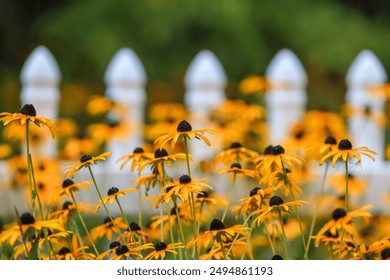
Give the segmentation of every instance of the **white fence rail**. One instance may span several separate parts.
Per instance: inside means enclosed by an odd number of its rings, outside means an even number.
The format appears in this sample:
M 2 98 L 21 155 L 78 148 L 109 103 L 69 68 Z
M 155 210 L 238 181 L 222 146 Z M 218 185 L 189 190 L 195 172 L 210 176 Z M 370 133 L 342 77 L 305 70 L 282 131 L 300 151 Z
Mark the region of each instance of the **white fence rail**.
M 119 172 L 119 168 L 115 161 L 121 156 L 132 151 L 135 147 L 142 146 L 142 129 L 146 95 L 145 88 L 147 76 L 141 62 L 130 48 L 122 48 L 114 56 L 108 66 L 104 78 L 106 86 L 106 96 L 127 107 L 127 121 L 135 127 L 125 140 L 114 140 L 108 144 L 107 150 L 113 153 L 108 162 L 96 166 L 96 172 L 106 176 L 99 176 L 100 184 L 107 186 L 113 184 L 126 186 L 134 176 L 125 172 Z M 301 119 L 305 112 L 307 99 L 306 86 L 308 81 L 304 68 L 297 57 L 291 50 L 281 49 L 271 61 L 266 71 L 267 78 L 272 81 L 288 85 L 284 88 L 269 89 L 265 97 L 268 117 L 269 143 L 277 143 L 286 138 L 290 126 Z M 187 89 L 184 100 L 190 114 L 190 118 L 194 128 L 207 127 L 206 115 L 226 99 L 224 90 L 227 82 L 227 78 L 222 65 L 210 50 L 202 50 L 194 59 L 188 69 L 184 82 Z M 56 120 L 59 115 L 60 92 L 59 88 L 61 75 L 58 65 L 49 50 L 43 46 L 39 46 L 29 56 L 21 72 L 21 104 L 33 103 L 40 115 Z M 368 202 L 377 203 L 388 189 L 390 174 L 390 166 L 384 159 L 384 128 L 375 121 L 362 115 L 355 114 L 348 119 L 349 132 L 355 146 L 366 146 L 380 154 L 374 163 L 363 160 L 363 175 L 371 180 Z M 346 75 L 346 103 L 363 112 L 367 107 L 375 114 L 384 114 L 386 99 L 382 97 L 374 97 L 367 92 L 367 87 L 384 83 L 388 76 L 377 57 L 370 50 L 363 50 L 352 63 Z M 199 141 L 191 141 L 192 154 L 201 159 L 211 152 Z M 57 143 L 51 139 L 42 144 L 41 154 L 51 157 L 56 157 Z M 1 211 L 13 210 L 14 199 L 2 194 Z M 131 202 L 126 205 L 129 211 L 137 211 L 137 204 Z M 88 175 L 80 173 L 78 178 L 89 180 Z M 1 170 L 6 174 L 6 167 Z

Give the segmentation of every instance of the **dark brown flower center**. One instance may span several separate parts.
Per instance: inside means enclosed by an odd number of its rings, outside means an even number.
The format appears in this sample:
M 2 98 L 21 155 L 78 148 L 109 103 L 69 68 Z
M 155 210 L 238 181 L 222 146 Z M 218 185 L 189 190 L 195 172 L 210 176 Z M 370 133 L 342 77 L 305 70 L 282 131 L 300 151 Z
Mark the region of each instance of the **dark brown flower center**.
M 69 186 L 74 184 L 74 181 L 70 179 L 65 179 L 62 183 L 62 188 L 66 188 L 69 187 Z
M 160 158 L 168 156 L 168 152 L 164 149 L 157 149 L 154 154 L 155 159 L 156 158 Z
M 241 164 L 237 163 L 233 163 L 230 168 L 231 168 L 234 169 L 232 168 L 242 169 L 242 168 Z
M 131 231 L 137 231 L 141 230 L 141 228 L 138 223 L 132 222 L 131 222 L 129 226 Z
M 353 148 L 351 147 L 353 147 L 351 142 L 347 139 L 344 139 L 340 141 L 338 145 L 338 149 L 341 150 L 349 150 Z
M 144 149 L 141 147 L 136 147 L 133 151 L 134 154 L 137 154 L 144 153 Z
M 121 245 L 122 244 L 118 241 L 114 241 L 110 243 L 109 246 L 110 249 L 113 249 Z
M 390 248 L 386 248 L 382 250 L 381 253 L 381 258 L 384 260 L 386 260 L 390 258 Z
M 67 253 L 71 253 L 71 250 L 70 249 L 66 247 L 62 247 L 58 252 L 58 254 L 63 256 L 67 254 Z
M 241 148 L 242 147 L 241 143 L 237 142 L 233 142 L 230 146 L 230 149 L 239 148 Z
M 197 198 L 208 198 L 209 197 L 209 193 L 206 191 L 201 191 L 201 192 L 197 194 Z
M 177 132 L 188 132 L 192 130 L 192 126 L 186 121 L 184 120 L 180 122 L 177 127 Z
M 26 225 L 30 224 L 34 224 L 35 222 L 35 218 L 30 213 L 26 212 L 27 213 L 23 213 L 20 217 L 21 224 Z
M 256 187 L 254 188 L 250 191 L 249 196 L 251 197 L 255 195 L 257 195 L 258 191 L 258 190 L 262 189 L 260 187 Z
M 340 219 L 341 218 L 345 217 L 347 215 L 346 211 L 342 208 L 338 208 L 334 210 L 332 214 L 332 219 L 336 221 Z
M 113 195 L 119 192 L 119 189 L 115 187 L 113 187 L 109 189 L 107 193 L 108 197 L 109 196 Z
M 191 178 L 190 176 L 186 175 L 182 175 L 179 179 L 180 184 L 186 184 L 190 183 L 192 179 Z
M 110 217 L 105 217 L 103 221 L 103 224 L 108 224 L 112 222 L 112 221 Z
M 166 249 L 167 248 L 167 244 L 163 242 L 157 242 L 155 245 L 155 250 L 157 251 L 161 251 Z
M 285 150 L 284 149 L 281 145 L 276 145 L 278 146 L 274 146 L 272 149 L 272 155 L 279 155 L 284 154 Z
M 270 259 L 273 260 L 284 260 L 283 257 L 282 257 L 279 255 L 275 255 Z
M 92 156 L 88 155 L 84 155 L 80 158 L 80 162 L 83 163 L 88 161 L 92 159 Z
M 32 116 L 35 117 L 36 115 L 36 111 L 33 105 L 31 104 L 26 104 L 21 108 L 20 113 L 28 116 Z
M 338 143 L 337 142 L 336 139 L 332 136 L 328 136 L 325 141 L 325 144 L 330 144 L 334 145 Z
M 74 204 L 73 203 L 69 201 L 65 201 L 62 206 L 62 210 L 66 210 L 70 208 L 68 207 Z
M 269 202 L 269 205 L 270 207 L 275 206 L 281 205 L 285 202 L 284 201 L 281 197 L 277 196 L 273 196 L 273 198 L 272 196 Z
M 338 237 L 338 233 L 337 230 L 335 234 L 331 234 L 333 233 L 329 230 L 327 230 L 324 234 L 324 236 L 331 238 L 337 238 Z
M 264 150 L 264 155 L 271 155 L 272 154 L 273 146 L 272 145 L 268 145 Z
M 129 252 L 129 250 L 127 246 L 125 245 L 120 245 L 116 247 L 116 255 L 122 255 L 128 252 Z
M 225 226 L 221 220 L 214 218 L 211 223 L 210 226 L 210 230 L 218 230 L 225 229 Z

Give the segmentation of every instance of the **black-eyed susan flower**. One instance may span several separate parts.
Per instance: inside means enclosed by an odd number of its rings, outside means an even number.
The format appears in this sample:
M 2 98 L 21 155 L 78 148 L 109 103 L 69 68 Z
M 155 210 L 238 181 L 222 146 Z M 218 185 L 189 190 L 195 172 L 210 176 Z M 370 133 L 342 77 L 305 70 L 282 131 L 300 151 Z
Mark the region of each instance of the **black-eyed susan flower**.
M 178 125 L 175 133 L 169 133 L 161 136 L 157 138 L 154 142 L 155 145 L 159 145 L 158 146 L 161 150 L 165 144 L 169 142 L 171 142 L 171 148 L 174 149 L 177 142 L 182 141 L 186 139 L 190 140 L 195 138 L 199 139 L 203 140 L 209 147 L 211 145 L 209 140 L 208 139 L 204 134 L 209 133 L 209 134 L 213 134 L 216 132 L 212 129 L 207 128 L 205 129 L 193 130 L 191 124 L 184 120 L 178 124 Z
M 238 87 L 240 92 L 244 94 L 250 94 L 261 93 L 265 91 L 274 87 L 274 83 L 271 83 L 266 77 L 262 76 L 254 75 L 250 75 L 241 80 Z
M 209 230 L 200 235 L 195 239 L 191 240 L 187 245 L 187 248 L 189 248 L 196 244 L 201 245 L 198 248 L 202 247 L 207 248 L 212 242 L 223 243 L 233 239 L 237 234 L 245 236 L 250 232 L 248 232 L 249 228 L 245 227 L 242 225 L 235 225 L 231 227 L 226 228 L 225 224 L 221 220 L 214 218 L 210 224 Z
M 348 177 L 349 194 L 354 195 L 361 196 L 365 194 L 368 187 L 368 181 L 363 178 L 356 177 L 356 176 L 350 173 L 349 172 Z M 341 194 L 341 195 L 345 193 L 346 180 L 346 176 L 343 174 L 332 174 L 329 178 L 328 183 L 330 187 L 334 189 L 336 193 Z
M 38 126 L 46 126 L 50 131 L 53 139 L 57 134 L 57 129 L 56 125 L 54 121 L 50 119 L 38 116 L 37 117 L 36 111 L 33 105 L 31 104 L 25 104 L 21 109 L 19 113 L 10 113 L 6 112 L 0 113 L 0 121 L 2 121 L 4 125 L 5 126 L 14 121 L 18 121 L 20 125 L 26 125 L 27 122 L 31 122 Z
M 18 224 L 13 224 L 9 226 L 2 231 L 0 235 L 0 243 L 6 243 L 11 245 L 14 245 L 16 241 L 20 238 L 26 239 L 34 234 L 36 230 L 39 231 L 45 228 L 46 229 L 54 231 L 64 231 L 64 225 L 62 220 L 58 219 L 53 219 L 41 221 L 37 221 L 31 213 L 25 211 L 18 219 Z
M 346 212 L 343 208 L 338 208 L 333 211 L 332 216 L 332 220 L 328 222 L 318 231 L 317 236 L 315 240 L 315 245 L 318 246 L 320 241 L 320 237 L 329 231 L 332 236 L 337 236 L 341 235 L 341 231 L 344 230 L 346 235 L 353 238 L 358 239 L 359 235 L 352 222 L 354 218 L 363 217 L 370 217 L 371 213 L 366 210 L 372 208 L 372 205 L 366 205 L 359 209 L 350 212 Z
M 333 151 L 337 150 L 337 143 L 338 145 L 336 138 L 330 135 L 331 136 L 327 136 L 327 137 L 323 143 L 320 143 L 316 142 L 308 146 L 308 153 L 311 158 L 317 158 L 321 159 L 324 155 L 331 151 Z
M 161 259 L 161 260 L 165 259 L 167 253 L 177 254 L 176 250 L 181 248 L 185 248 L 185 246 L 181 243 L 175 243 L 167 244 L 164 242 L 156 242 L 154 245 L 154 251 L 151 252 L 147 255 L 146 255 L 144 259 L 147 260 L 156 259 L 154 260 Z
M 92 260 L 96 259 L 97 256 L 95 254 L 87 252 L 88 248 L 88 246 L 81 246 L 77 236 L 73 233 L 71 241 L 71 245 L 70 247 L 64 246 L 59 249 L 56 255 L 57 259 L 60 260 Z
M 85 154 L 91 154 L 95 153 L 98 149 L 99 143 L 98 143 L 94 140 L 84 135 L 80 135 L 77 137 L 73 137 L 69 139 L 65 140 L 64 148 L 61 157 L 66 160 L 75 160 Z
M 199 193 L 198 193 L 196 197 L 195 198 L 195 207 L 197 211 L 197 220 L 200 221 L 202 216 L 204 212 L 204 207 L 207 206 L 207 207 L 214 216 L 217 212 L 217 207 L 218 207 L 222 209 L 226 207 L 227 206 L 227 202 L 223 199 L 217 196 L 214 192 L 203 191 Z
M 228 242 L 222 244 L 222 248 L 220 243 L 214 243 L 212 247 L 206 251 L 206 253 L 200 256 L 199 259 L 202 260 L 209 260 L 213 259 L 218 260 L 223 260 L 226 256 L 226 259 L 230 260 L 231 259 L 240 259 L 243 253 L 247 253 L 249 247 L 247 243 L 247 241 L 245 237 L 240 237 L 242 238 L 238 238 L 233 244 L 233 240 L 228 240 Z M 227 253 L 230 249 L 231 253 L 227 254 Z M 225 251 L 225 255 L 224 257 L 224 253 Z
M 373 151 L 366 147 L 363 147 L 353 148 L 352 143 L 347 139 L 343 139 L 339 142 L 338 147 L 338 149 L 336 150 L 329 151 L 327 154 L 322 157 L 319 163 L 320 163 L 321 166 L 327 159 L 332 159 L 332 165 L 334 168 L 338 159 L 342 159 L 345 162 L 350 162 L 356 160 L 357 163 L 361 163 L 362 159 L 361 155 L 362 155 L 366 156 L 374 161 L 375 161 L 375 157 L 374 156 L 378 154 L 374 151 Z
M 278 168 L 283 170 L 285 168 L 300 167 L 304 164 L 304 159 L 296 155 L 288 153 L 286 153 L 284 148 L 280 145 L 272 146 L 272 150 L 271 155 L 261 161 L 257 166 L 258 170 L 263 171 L 267 171 L 271 168 Z
M 123 244 L 116 247 L 115 250 L 115 255 L 114 255 L 109 259 L 112 260 L 119 260 L 126 259 L 127 257 L 139 259 L 143 259 L 142 251 L 152 249 L 154 248 L 152 243 L 142 244 L 144 245 L 138 245 L 135 243 L 133 244 L 123 245 Z
M 178 180 L 168 184 L 163 188 L 166 192 L 165 200 L 168 204 L 173 195 L 177 197 L 183 202 L 188 202 L 190 198 L 190 194 L 199 194 L 206 190 L 213 190 L 213 187 L 205 183 L 208 179 L 194 179 L 187 175 L 182 175 Z
M 262 189 L 259 187 L 255 187 L 249 192 L 249 196 L 241 199 L 235 202 L 236 203 L 241 203 L 241 205 L 233 208 L 237 211 L 236 219 L 237 218 L 241 215 L 241 212 L 244 212 L 246 216 L 247 215 L 259 209 L 266 204 L 266 199 L 268 199 L 274 190 L 270 188 Z
M 107 157 L 111 155 L 111 152 L 105 152 L 95 157 L 88 155 L 84 155 L 81 157 L 79 162 L 77 162 L 69 163 L 65 170 L 67 176 L 71 178 L 73 178 L 76 172 L 82 168 L 83 167 L 88 167 L 88 166 L 96 164 L 97 161 L 105 161 Z
M 289 202 L 285 202 L 280 196 L 274 196 L 270 198 L 269 203 L 269 207 L 256 210 L 253 214 L 254 215 L 260 214 L 254 219 L 253 223 L 257 223 L 259 225 L 270 215 L 275 214 L 280 216 L 282 212 L 287 213 L 292 211 L 291 207 L 294 206 L 302 206 L 305 204 L 310 204 L 307 202 L 302 200 L 298 200 Z
M 244 147 L 238 142 L 233 142 L 228 149 L 225 150 L 216 155 L 215 160 L 216 165 L 220 162 L 222 162 L 227 165 L 236 162 L 241 162 L 245 163 L 251 160 L 259 155 L 257 152 Z
M 129 192 L 137 192 L 138 190 L 133 188 L 129 188 L 121 190 L 115 187 L 111 187 L 107 192 L 107 196 L 105 197 L 101 200 L 99 200 L 98 205 L 105 204 L 108 202 L 111 204 L 113 204 L 115 200 L 119 197 L 123 197 Z
M 105 123 L 100 123 L 92 124 L 87 127 L 87 135 L 99 144 L 106 143 L 111 140 L 116 140 L 123 141 L 130 135 L 133 128 L 130 124 L 116 120 L 110 119 Z
M 134 222 L 131 222 L 129 225 L 128 229 L 123 234 L 122 232 L 122 237 L 128 242 L 126 243 L 139 242 L 142 240 L 143 244 L 151 242 L 149 240 L 149 234 L 142 230 L 138 223 Z
M 92 184 L 92 182 L 88 181 L 84 181 L 76 183 L 71 179 L 67 178 L 62 183 L 62 189 L 59 193 L 57 197 L 54 198 L 57 199 L 58 199 L 59 196 L 68 195 L 66 196 L 71 196 L 71 192 L 76 192 L 80 190 L 81 189 L 85 189 L 83 190 L 89 191 L 89 189 L 88 185 Z
M 256 170 L 248 169 L 244 169 L 240 163 L 236 162 L 229 167 L 227 168 L 217 168 L 215 171 L 222 175 L 225 174 L 231 174 L 232 176 L 247 177 L 251 178 L 255 178 L 259 176 L 259 174 Z
M 138 167 L 143 161 L 153 159 L 154 157 L 153 153 L 145 152 L 143 148 L 141 147 L 137 147 L 133 150 L 133 154 L 127 154 L 121 157 L 117 160 L 117 163 L 122 162 L 120 166 L 121 171 L 127 163 L 131 162 L 130 169 L 131 173 L 132 172 L 136 169 L 137 165 Z
M 151 170 L 152 170 L 154 174 L 158 174 L 160 175 L 164 174 L 163 170 L 163 166 L 165 163 L 170 166 L 171 162 L 175 162 L 178 159 L 186 159 L 186 154 L 184 153 L 177 153 L 172 155 L 168 155 L 168 152 L 164 149 L 156 149 L 154 153 L 154 157 L 150 159 L 144 161 L 139 165 L 138 169 L 139 175 L 145 167 L 149 165 L 151 166 Z M 189 154 L 189 158 L 191 159 L 192 158 Z
M 90 234 L 93 240 L 96 240 L 105 236 L 107 240 L 111 240 L 114 234 L 120 235 L 120 232 L 118 232 L 118 229 L 127 229 L 128 227 L 126 223 L 124 222 L 122 217 L 119 217 L 112 219 L 110 217 L 106 217 L 103 221 L 103 224 L 99 225 L 95 227 L 90 230 Z
M 264 174 L 264 175 L 259 181 L 259 185 L 264 185 L 268 186 L 266 187 L 275 191 L 280 189 L 284 189 L 286 197 L 290 192 L 293 192 L 294 198 L 297 194 L 298 195 L 304 194 L 302 190 L 298 185 L 294 175 L 289 168 L 286 168 L 283 170 L 278 169 L 272 172 Z
M 86 204 L 90 201 L 87 200 L 83 200 L 85 201 L 78 202 L 76 206 L 72 201 L 67 201 L 63 202 L 61 209 L 54 211 L 49 214 L 49 217 L 55 219 L 59 219 L 63 221 L 65 224 L 68 220 L 69 216 L 71 216 L 76 213 L 77 210 L 81 213 L 96 214 L 97 210 L 97 205 L 95 204 Z

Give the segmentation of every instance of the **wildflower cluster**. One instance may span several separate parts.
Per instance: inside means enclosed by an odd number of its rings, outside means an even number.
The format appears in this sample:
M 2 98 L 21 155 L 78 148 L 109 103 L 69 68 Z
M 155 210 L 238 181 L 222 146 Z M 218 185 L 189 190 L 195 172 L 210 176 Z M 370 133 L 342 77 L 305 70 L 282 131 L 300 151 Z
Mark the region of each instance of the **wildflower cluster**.
M 390 217 L 384 213 L 372 213 L 373 205 L 362 204 L 368 186 L 365 180 L 352 173 L 350 165 L 359 164 L 364 160 L 375 160 L 377 153 L 366 147 L 354 147 L 339 117 L 333 113 L 318 111 L 308 111 L 302 121 L 292 128 L 288 139 L 280 143 L 267 143 L 264 128 L 264 109 L 257 105 L 248 105 L 239 101 L 227 101 L 210 116 L 211 128 L 194 129 L 184 108 L 177 104 L 161 104 L 151 110 L 152 125 L 148 126 L 147 141 L 143 147 L 134 147 L 131 153 L 122 155 L 114 161 L 117 171 L 136 177 L 125 185 L 102 186 L 101 178 L 96 176 L 98 166 L 106 167 L 112 153 L 101 149 L 110 137 L 120 137 L 133 129 L 122 121 L 126 113 L 121 106 L 103 98 L 93 98 L 87 111 L 96 116 L 110 110 L 111 123 L 100 126 L 90 126 L 87 136 L 73 138 L 71 129 L 66 129 L 66 121 L 55 122 L 38 116 L 33 105 L 27 104 L 17 113 L 0 113 L 0 121 L 8 128 L 12 123 L 24 129 L 19 138 L 25 140 L 25 150 L 6 160 L 11 175 L 7 184 L 9 191 L 22 190 L 26 194 L 27 208 L 14 204 L 14 217 L 5 217 L 7 222 L 0 224 L 0 259 L 83 260 L 87 259 L 106 260 L 139 260 L 178 259 L 182 260 L 313 259 L 389 259 L 390 239 L 388 223 Z M 52 136 L 66 140 L 59 160 L 45 159 L 35 155 L 31 125 L 48 128 Z M 201 141 L 211 150 L 208 164 L 196 162 L 190 143 Z M 242 91 L 260 91 L 272 85 L 267 81 L 253 78 L 242 84 Z M 138 211 L 129 213 L 125 197 L 137 206 Z M 217 151 L 213 145 L 217 139 L 219 145 Z M 253 129 L 262 137 L 252 134 Z M 68 148 L 76 153 L 65 152 Z M 334 172 L 328 175 L 332 167 Z

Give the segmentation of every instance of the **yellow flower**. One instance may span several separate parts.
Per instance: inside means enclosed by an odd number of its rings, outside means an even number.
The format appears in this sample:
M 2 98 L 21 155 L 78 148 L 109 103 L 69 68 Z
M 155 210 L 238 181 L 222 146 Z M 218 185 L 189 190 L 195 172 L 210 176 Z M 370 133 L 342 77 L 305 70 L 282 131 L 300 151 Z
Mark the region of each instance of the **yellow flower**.
M 273 88 L 278 88 L 282 89 L 286 88 L 286 85 L 280 84 L 273 82 L 269 81 L 266 77 L 262 76 L 255 75 L 251 75 L 249 76 L 244 78 L 239 84 L 239 91 L 244 94 L 251 94 L 263 92 L 266 90 Z
M 177 196 L 182 202 L 188 202 L 190 198 L 190 194 L 199 194 L 203 192 L 205 188 L 211 190 L 214 188 L 204 182 L 208 179 L 193 179 L 187 175 L 182 175 L 179 180 L 168 184 L 161 190 L 166 190 L 165 202 L 168 203 L 173 196 Z
M 163 174 L 163 166 L 165 162 L 169 165 L 170 165 L 172 161 L 176 161 L 178 159 L 186 159 L 186 154 L 184 153 L 179 153 L 172 155 L 168 155 L 168 152 L 164 149 L 157 149 L 154 154 L 154 157 L 150 159 L 144 161 L 139 165 L 138 170 L 139 175 L 145 167 L 149 165 L 151 166 L 151 170 L 152 170 L 154 174 Z M 193 159 L 191 155 L 189 155 L 189 159 Z
M 99 208 L 102 204 L 106 205 L 108 201 L 112 205 L 117 198 L 118 197 L 123 197 L 129 192 L 137 192 L 138 190 L 133 188 L 129 188 L 121 190 L 115 187 L 113 187 L 109 189 L 107 193 L 107 194 L 108 195 L 98 202 Z
M 14 245 L 16 241 L 20 238 L 24 239 L 35 232 L 37 230 L 41 230 L 44 228 L 52 230 L 64 231 L 63 221 L 59 219 L 55 219 L 40 221 L 36 221 L 34 217 L 29 213 L 25 211 L 18 219 L 18 224 L 10 226 L 0 233 L 0 244 L 6 242 L 7 244 Z
M 187 244 L 187 248 L 189 248 L 196 244 L 200 244 L 199 248 L 202 247 L 207 248 L 211 242 L 220 242 L 225 243 L 227 242 L 236 235 L 239 234 L 244 236 L 248 235 L 249 228 L 247 228 L 242 225 L 237 225 L 227 228 L 226 228 L 224 224 L 221 220 L 214 218 L 210 225 L 210 230 L 205 232 L 200 235 L 196 239 L 192 240 Z
M 19 124 L 24 126 L 27 122 L 31 122 L 38 126 L 46 126 L 50 131 L 53 139 L 57 134 L 57 128 L 54 121 L 50 119 L 38 116 L 36 116 L 36 111 L 33 105 L 31 104 L 26 104 L 21 108 L 20 113 L 10 113 L 6 112 L 0 113 L 1 118 L 0 119 L 3 122 L 4 126 L 8 125 L 10 122 L 15 121 L 19 121 Z
M 66 141 L 65 143 L 63 152 L 61 156 L 66 160 L 74 160 L 81 157 L 84 154 L 89 154 L 93 153 L 97 150 L 98 146 L 97 142 L 89 138 L 82 136 L 75 138 L 74 137 L 67 140 Z
M 296 155 L 285 153 L 285 151 L 283 147 L 279 145 L 272 147 L 271 155 L 266 157 L 258 163 L 257 167 L 259 171 L 267 172 L 270 168 L 278 168 L 283 170 L 284 168 L 296 166 L 302 166 L 304 162 L 304 159 Z
M 156 260 L 161 258 L 161 260 L 165 259 L 166 253 L 170 253 L 177 254 L 176 249 L 184 248 L 185 246 L 181 243 L 175 243 L 167 244 L 164 242 L 156 242 L 154 246 L 154 251 L 153 251 L 150 253 L 144 258 L 145 260 L 156 259 Z
M 74 177 L 75 173 L 83 167 L 87 167 L 92 164 L 96 164 L 97 161 L 105 161 L 107 156 L 111 156 L 111 152 L 106 152 L 99 155 L 100 156 L 93 157 L 89 155 L 83 155 L 80 160 L 80 162 L 77 162 L 69 163 L 65 170 L 67 176 L 71 177 L 72 178 Z
M 131 132 L 132 128 L 130 124 L 114 120 L 110 120 L 107 124 L 100 123 L 92 124 L 87 127 L 87 134 L 95 141 L 100 144 L 105 143 L 113 139 L 121 141 L 125 140 Z
M 319 230 L 315 239 L 315 245 L 318 246 L 321 239 L 322 234 L 323 236 L 328 230 L 332 236 L 338 236 L 341 232 L 343 228 L 348 237 L 358 239 L 358 233 L 352 223 L 352 219 L 359 217 L 369 217 L 372 215 L 366 210 L 372 207 L 372 205 L 367 205 L 361 208 L 347 213 L 343 208 L 338 208 L 333 211 L 332 216 L 332 220 L 328 222 Z
M 329 151 L 326 155 L 322 157 L 320 161 L 320 165 L 321 165 L 328 159 L 332 158 L 332 166 L 335 167 L 337 160 L 341 158 L 344 162 L 356 160 L 359 164 L 362 160 L 361 155 L 367 156 L 368 157 L 375 161 L 375 159 L 374 155 L 378 155 L 377 154 L 376 152 L 371 150 L 366 147 L 362 147 L 354 148 L 353 149 L 352 144 L 348 139 L 344 139 L 340 141 L 338 145 L 338 149 L 333 151 Z
M 349 194 L 361 196 L 365 193 L 368 187 L 368 183 L 365 179 L 356 177 L 352 174 L 348 174 L 348 178 Z M 334 174 L 329 177 L 329 181 L 328 182 L 329 186 L 335 189 L 338 194 L 345 195 L 346 177 L 344 174 Z
M 157 138 L 154 142 L 154 144 L 159 146 L 160 150 L 167 143 L 171 140 L 171 148 L 174 149 L 177 142 L 184 140 L 185 138 L 190 140 L 195 138 L 199 139 L 203 140 L 209 147 L 211 145 L 209 140 L 204 136 L 205 133 L 214 134 L 215 130 L 209 129 L 192 130 L 192 127 L 187 121 L 183 120 L 178 125 L 175 133 L 169 133 L 161 136 Z
M 104 236 L 108 239 L 106 240 L 111 240 L 113 236 L 113 234 L 117 234 L 119 235 L 118 229 L 127 229 L 128 227 L 126 223 L 124 222 L 122 217 L 118 217 L 112 220 L 111 219 L 110 217 L 106 217 L 103 221 L 103 224 L 97 226 L 91 229 L 90 232 L 91 238 L 94 240 L 98 240 L 96 239 L 101 238 Z
M 273 191 L 274 190 L 270 188 L 262 189 L 259 187 L 255 187 L 250 191 L 249 196 L 236 201 L 237 204 L 237 202 L 241 203 L 241 206 L 235 207 L 234 210 L 237 209 L 237 213 L 236 217 L 237 219 L 240 215 L 242 211 L 244 211 L 246 215 L 253 212 L 254 211 L 260 209 L 264 204 L 265 206 L 265 199 L 268 198 Z
M 66 195 L 71 196 L 71 192 L 75 192 L 80 190 L 81 189 L 85 189 L 83 190 L 89 191 L 88 185 L 92 184 L 92 182 L 88 181 L 84 181 L 77 183 L 70 179 L 65 179 L 62 183 L 62 189 L 59 193 L 57 197 L 54 198 L 57 199 L 58 199 L 59 196 Z
M 89 201 L 85 200 L 78 203 L 77 202 L 77 207 L 70 201 L 65 201 L 62 205 L 61 209 L 58 210 L 50 213 L 49 217 L 52 218 L 61 220 L 65 223 L 66 223 L 70 214 L 76 213 L 76 209 L 81 213 L 97 214 L 96 213 L 97 205 L 95 204 L 91 204 L 87 205 L 85 204 Z
M 86 252 L 88 248 L 88 246 L 80 246 L 80 244 L 78 238 L 76 234 L 73 234 L 72 239 L 71 249 L 67 247 L 63 247 L 58 251 L 56 255 L 58 260 L 92 260 L 96 259 L 96 258 L 95 254 Z
M 255 211 L 253 215 L 261 214 L 253 220 L 253 223 L 257 223 L 259 226 L 269 215 L 274 214 L 281 214 L 281 212 L 286 212 L 286 213 L 291 211 L 291 206 L 303 206 L 303 204 L 309 204 L 308 202 L 301 200 L 286 202 L 280 197 L 275 195 L 276 196 L 271 197 L 269 201 L 269 207 L 267 208 L 261 208 Z
M 143 162 L 146 160 L 154 159 L 152 158 L 154 157 L 152 153 L 145 152 L 143 148 L 139 147 L 138 147 L 134 149 L 132 154 L 128 154 L 121 157 L 116 161 L 119 162 L 123 161 L 122 162 L 120 166 L 120 170 L 122 170 L 127 163 L 131 161 L 130 171 L 132 172 L 135 170 L 136 166 L 138 166 Z
M 220 173 L 221 175 L 224 174 L 230 173 L 232 175 L 237 175 L 241 177 L 247 176 L 245 177 L 255 178 L 259 176 L 259 174 L 256 170 L 244 169 L 242 168 L 241 164 L 240 164 L 236 162 L 231 165 L 230 168 L 217 168 L 215 171 Z
M 231 255 L 230 253 L 227 257 L 226 255 L 227 259 L 232 259 L 232 255 L 234 260 L 235 259 L 239 259 L 246 250 L 248 251 L 249 247 L 247 243 L 246 237 L 240 237 L 242 238 L 238 238 L 233 245 L 233 241 L 224 243 L 222 248 L 220 243 L 214 243 L 212 248 L 205 253 L 206 254 L 201 255 L 199 259 L 202 260 L 212 260 L 210 259 L 222 260 L 225 258 L 224 257 L 222 249 L 226 252 L 225 253 L 231 250 Z M 232 244 L 233 246 L 231 249 Z
M 11 155 L 12 151 L 11 147 L 9 146 L 11 145 L 4 144 L 0 144 L 0 159 L 3 159 Z
M 226 164 L 232 163 L 235 162 L 247 162 L 252 159 L 258 156 L 258 153 L 244 147 L 238 142 L 233 142 L 228 149 L 219 153 L 215 158 L 215 163 L 217 164 L 222 161 Z

